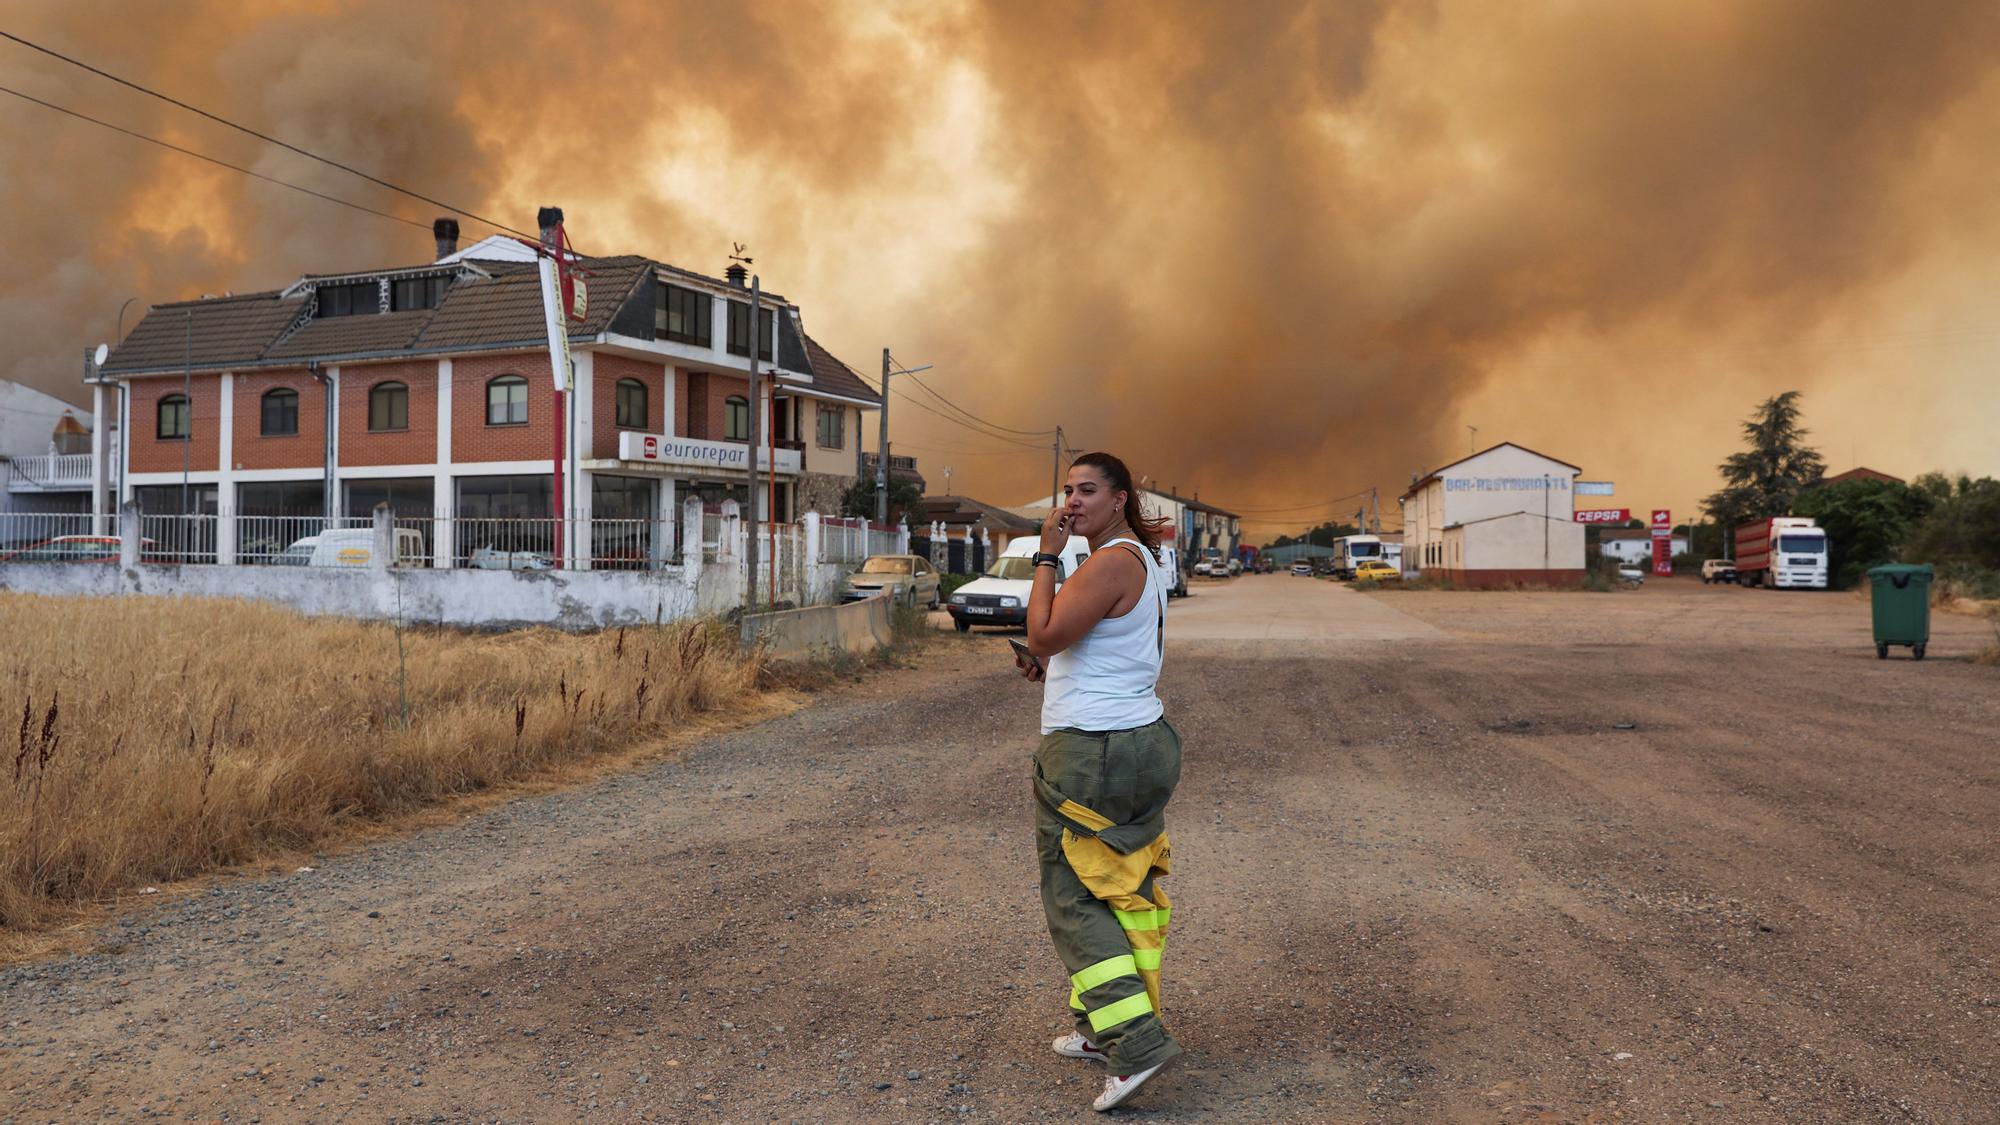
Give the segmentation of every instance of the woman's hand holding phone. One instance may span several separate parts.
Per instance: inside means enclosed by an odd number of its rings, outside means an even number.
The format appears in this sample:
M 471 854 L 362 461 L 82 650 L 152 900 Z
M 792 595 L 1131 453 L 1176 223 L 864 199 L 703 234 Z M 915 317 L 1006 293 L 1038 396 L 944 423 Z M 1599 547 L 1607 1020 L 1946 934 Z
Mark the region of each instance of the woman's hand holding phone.
M 1046 671 L 1042 664 L 1022 642 L 1009 637 L 1010 644 L 1014 651 L 1017 668 L 1021 670 L 1023 677 L 1031 682 L 1041 682 L 1045 679 Z

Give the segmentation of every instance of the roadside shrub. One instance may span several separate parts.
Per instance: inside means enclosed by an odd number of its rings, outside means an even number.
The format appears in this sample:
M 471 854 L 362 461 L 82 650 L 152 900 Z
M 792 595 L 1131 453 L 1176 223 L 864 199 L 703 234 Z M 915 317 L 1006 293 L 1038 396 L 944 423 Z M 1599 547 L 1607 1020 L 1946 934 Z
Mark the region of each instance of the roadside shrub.
M 1359 591 L 1374 591 L 1382 588 L 1384 583 L 1372 578 L 1358 578 L 1351 583 L 1352 587 Z
M 963 586 L 976 579 L 978 575 L 945 574 L 940 576 L 939 595 L 941 599 L 948 599 L 950 595 Z

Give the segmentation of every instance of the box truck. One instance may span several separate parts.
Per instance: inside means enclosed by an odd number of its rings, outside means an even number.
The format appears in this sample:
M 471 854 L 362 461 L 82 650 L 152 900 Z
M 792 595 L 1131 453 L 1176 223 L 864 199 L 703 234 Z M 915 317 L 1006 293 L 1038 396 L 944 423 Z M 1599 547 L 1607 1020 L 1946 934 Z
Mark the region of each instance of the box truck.
M 1331 566 L 1335 577 L 1344 580 L 1352 580 L 1361 561 L 1380 560 L 1384 558 L 1384 545 L 1377 536 L 1369 534 L 1356 534 L 1333 539 Z
M 1736 532 L 1736 580 L 1741 585 L 1820 589 L 1828 588 L 1829 551 L 1826 533 L 1807 517 L 1778 516 L 1755 520 L 1740 526 Z

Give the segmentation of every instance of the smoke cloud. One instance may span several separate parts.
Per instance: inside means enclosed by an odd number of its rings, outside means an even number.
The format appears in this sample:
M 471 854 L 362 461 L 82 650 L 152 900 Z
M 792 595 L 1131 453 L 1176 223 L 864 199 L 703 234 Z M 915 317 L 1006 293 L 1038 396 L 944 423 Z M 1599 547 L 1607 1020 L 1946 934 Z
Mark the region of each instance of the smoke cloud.
M 1619 482 L 1619 506 L 1690 508 L 1755 400 L 1797 386 L 1832 467 L 1994 471 L 2000 392 L 1985 374 L 2000 353 L 1990 298 L 2000 267 L 1988 168 L 2000 141 L 2000 7 L 1939 1 L 1914 12 L 1868 3 L 1277 3 L 733 6 L 649 2 L 547 6 L 43 4 L 14 9 L 8 29 L 398 182 L 526 229 L 538 204 L 561 203 L 585 251 L 634 252 L 717 273 L 732 240 L 747 243 L 767 286 L 800 303 L 813 333 L 870 376 L 885 343 L 905 362 L 938 365 L 923 381 L 988 420 L 1026 432 L 1061 425 L 1074 446 L 1112 448 L 1157 483 L 1247 511 L 1267 534 L 1354 509 L 1335 497 L 1378 486 L 1389 525 L 1408 475 L 1493 441 L 1514 440 Z M 1 374 L 78 400 L 82 351 L 113 334 L 118 305 L 280 285 L 300 274 L 428 259 L 428 233 L 307 198 L 0 97 L 0 179 L 14 267 L 0 283 Z M 428 225 L 434 211 L 5 42 L 5 85 Z M 896 399 L 894 437 L 934 482 L 1001 504 L 1046 491 L 1053 455 L 958 428 Z

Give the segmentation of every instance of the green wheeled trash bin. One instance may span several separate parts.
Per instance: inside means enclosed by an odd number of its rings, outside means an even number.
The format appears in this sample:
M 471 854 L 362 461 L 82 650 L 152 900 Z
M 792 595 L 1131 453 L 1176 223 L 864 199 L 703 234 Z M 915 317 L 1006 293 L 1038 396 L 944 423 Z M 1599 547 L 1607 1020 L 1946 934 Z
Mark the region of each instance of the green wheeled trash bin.
M 1924 658 L 1930 630 L 1930 591 L 1934 574 L 1932 565 L 1893 564 L 1869 569 L 1873 632 L 1878 658 L 1886 659 L 1890 646 L 1909 646 L 1916 661 Z

